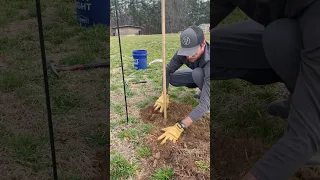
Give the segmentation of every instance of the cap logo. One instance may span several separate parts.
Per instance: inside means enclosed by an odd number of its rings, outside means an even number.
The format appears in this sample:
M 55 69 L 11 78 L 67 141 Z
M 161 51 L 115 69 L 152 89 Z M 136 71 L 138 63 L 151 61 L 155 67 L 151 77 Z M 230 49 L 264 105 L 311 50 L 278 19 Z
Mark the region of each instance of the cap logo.
M 184 36 L 186 37 L 183 37 L 182 41 L 183 45 L 187 46 L 188 45 L 190 44 L 190 38 L 188 36 Z

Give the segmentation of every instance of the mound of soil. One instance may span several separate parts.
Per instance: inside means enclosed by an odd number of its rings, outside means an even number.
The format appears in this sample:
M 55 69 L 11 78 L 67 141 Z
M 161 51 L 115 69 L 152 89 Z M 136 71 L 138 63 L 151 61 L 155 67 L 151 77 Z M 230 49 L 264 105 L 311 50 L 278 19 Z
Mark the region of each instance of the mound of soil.
M 249 171 L 252 166 L 268 149 L 268 148 L 260 139 L 248 137 L 245 133 L 237 132 L 225 132 L 215 127 L 212 132 L 213 132 L 214 142 L 213 146 L 214 150 L 213 156 L 211 160 L 214 162 L 213 172 L 214 176 L 214 179 L 218 179 L 222 180 L 225 179 L 232 180 L 236 180 L 240 179 L 243 175 Z
M 152 152 L 153 156 L 145 162 L 146 168 L 151 168 L 151 172 L 156 168 L 169 167 L 173 167 L 174 175 L 176 180 L 206 179 L 210 179 L 210 172 L 209 168 L 210 160 L 210 134 L 209 117 L 202 118 L 198 123 L 194 123 L 180 138 L 175 144 L 168 140 L 164 145 L 160 145 L 160 141 L 156 139 L 162 134 L 161 129 L 172 125 L 184 119 L 193 109 L 191 105 L 183 104 L 184 103 L 171 102 L 168 107 L 168 116 L 166 124 L 163 119 L 163 113 L 155 112 L 152 105 L 140 110 L 140 116 L 144 122 L 152 123 L 154 126 L 153 130 L 146 140 Z
M 216 127 L 214 127 L 212 133 L 213 131 L 214 142 L 213 146 L 214 150 L 213 156 L 210 160 L 214 161 L 213 174 L 214 175 L 213 179 L 220 180 L 238 180 L 248 172 L 255 163 L 269 148 L 266 144 L 263 143 L 262 139 L 250 137 L 245 134 L 246 133 L 233 131 L 231 132 L 227 132 L 223 131 Z M 303 167 L 296 173 L 292 180 L 320 180 L 320 167 Z

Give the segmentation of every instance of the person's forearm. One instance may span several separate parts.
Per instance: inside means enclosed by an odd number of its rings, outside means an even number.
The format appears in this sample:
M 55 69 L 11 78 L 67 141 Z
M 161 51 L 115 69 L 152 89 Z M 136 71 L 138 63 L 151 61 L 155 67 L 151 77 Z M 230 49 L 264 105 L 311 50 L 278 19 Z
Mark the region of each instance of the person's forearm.
M 202 89 L 201 90 L 200 102 L 198 106 L 189 114 L 189 116 L 193 121 L 197 121 L 206 114 L 210 109 L 210 63 L 208 63 L 204 69 L 205 75 Z
M 194 122 L 192 120 L 189 116 L 187 117 L 181 121 L 186 127 L 187 128 Z

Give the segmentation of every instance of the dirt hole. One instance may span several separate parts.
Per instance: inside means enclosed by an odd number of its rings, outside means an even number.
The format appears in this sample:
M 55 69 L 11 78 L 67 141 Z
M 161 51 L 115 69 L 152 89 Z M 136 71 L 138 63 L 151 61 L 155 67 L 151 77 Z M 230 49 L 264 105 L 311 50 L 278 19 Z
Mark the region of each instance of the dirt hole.
M 185 132 L 175 144 L 170 141 L 161 146 L 159 141 L 156 139 L 162 134 L 161 129 L 172 125 L 182 120 L 193 110 L 192 106 L 184 103 L 170 102 L 167 113 L 168 117 L 166 124 L 163 119 L 163 113 L 155 112 L 152 104 L 140 111 L 140 115 L 142 120 L 147 123 L 152 123 L 154 128 L 151 133 L 147 138 L 147 143 L 151 150 L 153 157 L 150 157 L 145 164 L 147 169 L 151 167 L 151 173 L 155 168 L 172 167 L 174 173 L 175 179 L 179 180 L 198 179 L 210 179 L 210 173 L 209 169 L 210 159 L 210 135 L 209 116 L 202 118 L 199 122 L 192 124 L 186 133 Z

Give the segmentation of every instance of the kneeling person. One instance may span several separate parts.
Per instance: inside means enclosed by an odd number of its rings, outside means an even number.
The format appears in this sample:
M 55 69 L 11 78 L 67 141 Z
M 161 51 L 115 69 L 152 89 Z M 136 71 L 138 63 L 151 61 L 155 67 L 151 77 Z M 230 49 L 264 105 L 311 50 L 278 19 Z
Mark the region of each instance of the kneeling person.
M 196 88 L 198 87 L 201 91 L 199 95 L 200 102 L 192 112 L 186 117 L 181 121 L 172 126 L 162 129 L 164 132 L 157 140 L 162 140 L 161 144 L 165 144 L 166 140 L 170 140 L 175 143 L 178 139 L 184 130 L 189 127 L 192 123 L 197 121 L 207 113 L 209 112 L 210 106 L 210 44 L 205 39 L 203 31 L 199 27 L 195 26 L 191 26 L 182 32 L 180 36 L 181 47 L 173 57 L 167 65 L 166 68 L 167 105 L 169 104 L 168 87 L 169 83 L 173 86 L 179 87 L 180 86 L 185 86 L 189 88 Z M 156 102 L 154 106 L 156 110 L 160 109 L 160 112 L 163 112 L 164 106 L 164 91 Z M 185 64 L 188 68 L 183 69 L 178 71 L 178 69 Z

